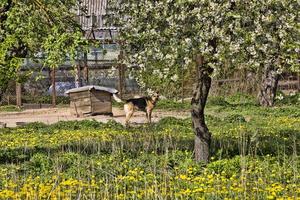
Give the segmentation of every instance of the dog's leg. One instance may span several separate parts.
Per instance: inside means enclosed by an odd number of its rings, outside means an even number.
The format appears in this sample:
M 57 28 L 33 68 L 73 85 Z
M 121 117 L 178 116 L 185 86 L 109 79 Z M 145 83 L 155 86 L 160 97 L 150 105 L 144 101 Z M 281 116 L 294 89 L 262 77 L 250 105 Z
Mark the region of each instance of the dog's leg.
M 149 113 L 147 109 L 146 114 L 147 123 L 149 123 Z
M 129 125 L 129 121 L 133 114 L 133 111 L 132 111 L 128 113 L 126 113 L 126 117 L 125 124 L 127 127 Z
M 130 118 L 132 117 L 134 110 L 133 106 L 130 104 L 125 104 L 124 107 L 125 115 L 126 113 L 125 125 L 128 126 Z
M 151 110 L 149 109 L 147 109 L 146 114 L 148 124 L 149 123 L 151 123 Z
M 149 119 L 149 123 L 151 123 L 151 120 L 152 110 L 150 110 L 148 115 Z

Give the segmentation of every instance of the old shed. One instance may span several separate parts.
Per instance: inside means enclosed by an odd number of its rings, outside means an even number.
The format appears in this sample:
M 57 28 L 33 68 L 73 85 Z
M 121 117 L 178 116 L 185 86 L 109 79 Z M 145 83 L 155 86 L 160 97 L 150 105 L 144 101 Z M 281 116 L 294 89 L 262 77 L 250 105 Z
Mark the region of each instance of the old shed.
M 71 113 L 77 116 L 103 114 L 112 115 L 112 95 L 119 92 L 115 89 L 106 87 L 92 85 L 90 86 L 86 86 L 72 89 L 67 91 L 66 94 L 68 94 L 70 98 L 70 101 Z

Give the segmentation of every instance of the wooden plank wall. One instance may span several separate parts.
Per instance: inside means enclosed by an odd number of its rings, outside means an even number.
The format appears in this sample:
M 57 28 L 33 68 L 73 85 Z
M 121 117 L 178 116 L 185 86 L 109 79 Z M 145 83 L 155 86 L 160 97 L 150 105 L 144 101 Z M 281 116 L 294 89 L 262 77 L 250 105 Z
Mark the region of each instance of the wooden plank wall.
M 85 91 L 73 93 L 70 94 L 70 105 L 72 114 L 79 116 L 91 114 L 91 115 L 98 114 L 112 114 L 112 104 L 111 95 L 109 92 L 92 90 L 90 91 Z
M 111 95 L 109 92 L 101 91 L 94 91 L 94 89 L 91 93 L 92 112 L 94 114 L 111 114 L 112 112 L 112 104 Z
M 82 116 L 82 115 L 91 113 L 92 111 L 90 93 L 90 91 L 84 91 L 82 92 L 71 93 L 70 96 L 70 105 L 72 114 L 74 114 L 78 116 Z

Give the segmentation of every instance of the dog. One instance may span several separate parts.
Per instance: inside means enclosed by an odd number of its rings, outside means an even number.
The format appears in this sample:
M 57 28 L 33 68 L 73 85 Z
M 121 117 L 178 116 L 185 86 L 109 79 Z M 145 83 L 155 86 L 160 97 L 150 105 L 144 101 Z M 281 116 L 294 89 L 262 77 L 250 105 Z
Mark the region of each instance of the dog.
M 125 101 L 124 106 L 124 110 L 126 115 L 126 119 L 125 121 L 126 127 L 129 123 L 129 121 L 135 111 L 137 111 L 137 110 L 145 112 L 148 123 L 151 123 L 151 118 L 152 112 L 156 104 L 159 99 L 159 92 L 155 92 L 153 95 L 149 96 L 142 97 L 129 99 Z M 114 99 L 118 102 L 123 102 L 122 100 L 115 95 L 113 95 Z

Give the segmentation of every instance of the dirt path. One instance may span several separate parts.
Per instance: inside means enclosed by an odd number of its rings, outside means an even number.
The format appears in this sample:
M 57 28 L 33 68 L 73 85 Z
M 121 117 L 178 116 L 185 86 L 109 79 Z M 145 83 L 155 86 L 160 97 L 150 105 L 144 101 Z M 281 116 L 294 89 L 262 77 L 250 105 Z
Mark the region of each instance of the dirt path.
M 59 121 L 81 120 L 90 119 L 94 119 L 100 122 L 106 122 L 111 119 L 113 119 L 120 123 L 125 124 L 125 115 L 123 110 L 119 108 L 113 108 L 113 117 L 102 115 L 82 117 L 77 117 L 70 114 L 70 108 L 51 108 L 49 109 L 37 109 L 25 110 L 21 112 L 4 112 L 0 113 L 0 122 L 3 122 L 7 124 L 7 127 L 15 127 L 17 122 L 42 122 L 46 124 L 51 124 L 55 123 Z M 179 112 L 171 111 L 153 110 L 152 121 L 156 122 L 160 119 L 166 117 L 171 116 L 179 118 L 186 118 L 191 114 L 188 112 Z M 130 122 L 139 124 L 146 123 L 145 113 L 141 112 L 135 112 L 133 117 L 131 118 Z

